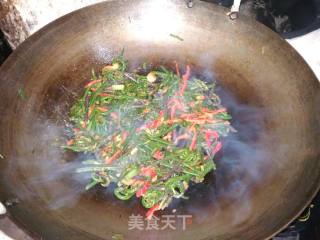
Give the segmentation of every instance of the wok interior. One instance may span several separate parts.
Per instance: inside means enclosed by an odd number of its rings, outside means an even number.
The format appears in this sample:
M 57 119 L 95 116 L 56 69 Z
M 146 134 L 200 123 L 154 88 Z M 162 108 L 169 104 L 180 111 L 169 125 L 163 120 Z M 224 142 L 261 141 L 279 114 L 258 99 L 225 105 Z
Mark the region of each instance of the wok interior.
M 24 59 L 17 60 L 17 65 L 4 73 L 1 87 L 5 87 L 9 78 L 17 80 L 15 86 L 5 94 L 4 101 L 11 104 L 0 126 L 4 133 L 0 141 L 7 157 L 5 162 L 1 163 L 2 173 L 0 194 L 2 199 L 18 198 L 20 203 L 11 208 L 11 214 L 28 230 L 47 239 L 57 237 L 72 239 L 111 239 L 112 234 L 120 233 L 129 239 L 260 239 L 268 237 L 284 225 L 297 214 L 313 194 L 319 178 L 318 174 L 312 175 L 319 165 L 316 159 L 320 153 L 315 144 L 319 138 L 316 133 L 320 131 L 314 116 L 315 97 L 319 92 L 319 86 L 315 83 L 313 75 L 297 55 L 286 45 L 261 26 L 254 28 L 250 21 L 239 22 L 237 27 L 228 24 L 224 18 L 224 11 L 219 8 L 200 5 L 195 10 L 199 17 L 183 27 L 185 41 L 181 42 L 166 36 L 155 41 L 143 40 L 124 34 L 117 26 L 123 24 L 129 24 L 126 15 L 135 16 L 129 23 L 139 27 L 141 18 L 130 2 L 128 6 L 104 3 L 69 16 L 36 36 L 43 35 L 42 39 L 35 37 L 24 45 L 32 50 L 20 50 Z M 177 210 L 176 215 L 192 215 L 192 222 L 186 229 L 151 231 L 128 231 L 129 215 L 146 214 L 138 200 L 120 201 L 113 196 L 112 189 L 96 188 L 87 192 L 82 191 L 87 179 L 74 174 L 74 169 L 81 156 L 63 151 L 59 146 L 69 108 L 83 89 L 84 84 L 90 77 L 92 68 L 99 69 L 121 51 L 123 46 L 132 69 L 145 62 L 172 67 L 175 60 L 182 67 L 190 63 L 195 73 L 218 81 L 223 104 L 227 106 L 234 118 L 233 123 L 239 132 L 224 141 L 224 151 L 217 157 L 218 170 L 209 175 L 204 183 L 192 186 L 188 192 L 189 200 L 174 201 L 169 208 L 159 214 L 171 214 L 173 209 Z M 22 101 L 15 95 L 21 84 L 18 80 L 23 78 L 28 100 Z M 204 22 L 207 13 L 216 24 L 199 26 L 196 22 Z M 183 18 L 186 10 L 176 1 L 165 1 L 177 5 Z M 254 31 L 249 34 L 245 31 L 234 33 L 239 28 Z M 114 34 L 101 30 L 102 27 L 112 29 Z M 123 17 L 115 18 L 120 11 Z M 143 7 L 144 1 L 136 1 Z

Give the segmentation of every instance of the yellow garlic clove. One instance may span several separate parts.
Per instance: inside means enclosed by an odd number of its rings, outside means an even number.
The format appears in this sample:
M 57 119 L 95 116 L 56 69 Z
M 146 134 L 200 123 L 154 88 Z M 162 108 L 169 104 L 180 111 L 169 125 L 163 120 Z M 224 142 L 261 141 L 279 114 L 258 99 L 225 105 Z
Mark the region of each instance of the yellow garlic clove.
M 150 83 L 152 83 L 156 81 L 157 79 L 156 73 L 153 71 L 152 71 L 148 73 L 147 77 L 147 81 Z
M 200 101 L 203 100 L 205 100 L 205 96 L 201 95 L 197 96 L 196 95 L 196 99 Z
M 103 68 L 102 71 L 103 72 L 114 71 L 119 69 L 120 67 L 119 63 L 115 62 L 117 63 L 113 63 L 112 65 L 108 65 Z

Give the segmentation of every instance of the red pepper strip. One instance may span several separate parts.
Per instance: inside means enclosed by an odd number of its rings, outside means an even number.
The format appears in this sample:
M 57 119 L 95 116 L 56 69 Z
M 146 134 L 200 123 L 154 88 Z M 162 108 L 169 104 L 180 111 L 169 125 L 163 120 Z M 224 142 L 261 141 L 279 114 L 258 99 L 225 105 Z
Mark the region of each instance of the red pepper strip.
M 73 132 L 76 134 L 81 130 L 78 128 L 73 128 Z
M 74 139 L 71 139 L 67 141 L 67 145 L 70 146 L 74 143 Z
M 121 142 L 120 140 L 120 145 L 124 144 L 124 143 L 126 140 L 129 134 L 127 133 L 129 132 L 123 132 L 122 135 Z
M 150 128 L 157 129 L 159 125 L 163 122 L 164 118 L 163 115 L 164 117 L 164 111 L 161 110 L 159 113 L 159 114 L 158 118 L 154 120 L 149 124 L 148 123 L 148 128 Z
M 193 137 L 189 148 L 190 150 L 194 150 L 196 146 L 197 140 L 197 132 L 195 128 L 194 127 L 193 125 L 191 129 L 191 130 L 193 133 Z
M 185 114 L 181 114 L 180 117 L 183 118 L 188 118 L 192 116 L 194 116 L 194 114 L 186 113 Z
M 203 114 L 216 114 L 224 112 L 226 112 L 226 109 L 224 108 L 219 109 L 215 110 L 211 110 L 206 108 L 202 108 L 201 111 L 205 113 Z
M 180 77 L 180 75 L 179 66 L 177 62 L 175 60 L 175 65 L 177 76 Z
M 159 114 L 158 118 L 148 123 L 143 126 L 140 127 L 135 131 L 140 132 L 141 130 L 150 129 L 157 129 L 161 124 L 164 120 L 164 111 L 160 111 Z
M 158 120 L 154 120 L 150 122 L 145 124 L 146 125 L 140 126 L 142 127 L 137 128 L 136 132 L 139 132 L 146 129 L 154 129 L 158 127 Z
M 154 158 L 158 160 L 159 160 L 163 159 L 164 155 L 160 150 L 157 150 L 153 155 Z
M 98 110 L 102 112 L 107 112 L 108 110 L 108 108 L 104 107 L 97 107 Z
M 90 81 L 89 83 L 85 85 L 85 88 L 88 88 L 96 84 L 101 82 L 103 80 L 93 80 L 95 81 Z
M 206 142 L 209 148 L 210 148 L 212 144 L 211 141 L 211 140 L 212 135 L 215 139 L 216 140 L 217 140 L 219 136 L 217 132 L 216 131 L 206 130 L 205 132 L 205 136 Z
M 105 160 L 105 163 L 108 164 L 109 164 L 115 160 L 119 157 L 120 157 L 122 151 L 121 150 L 117 150 L 109 159 L 108 156 Z
M 150 113 L 150 109 L 149 108 L 145 108 L 143 111 L 144 114 L 148 113 L 149 111 Z
M 176 110 L 176 106 L 175 105 L 171 107 L 170 115 L 170 119 L 173 119 L 175 115 Z
M 122 133 L 122 138 L 125 139 L 128 137 L 129 133 L 126 131 Z
M 157 177 L 157 173 L 155 169 L 156 168 L 150 167 L 142 167 L 140 171 L 141 172 L 140 175 L 150 177 L 152 182 L 154 182 L 155 181 Z
M 162 120 L 163 120 L 164 115 L 164 111 L 162 109 L 159 113 L 159 119 Z
M 205 139 L 208 147 L 210 148 L 211 146 L 211 142 L 210 138 L 211 136 L 209 132 L 207 130 L 205 134 Z
M 182 119 L 178 119 L 174 118 L 176 119 L 171 119 L 164 122 L 167 124 L 172 124 L 182 122 Z
M 160 120 L 157 119 L 153 121 L 149 124 L 148 123 L 148 128 L 155 129 L 157 129 L 160 124 Z
M 173 105 L 168 108 L 171 108 L 170 114 L 170 118 L 173 119 L 175 115 L 175 113 L 177 109 L 181 110 L 185 110 L 184 109 L 183 105 L 180 100 L 174 97 L 168 102 L 168 105 L 172 105 L 171 104 Z
M 160 204 L 159 202 L 158 204 L 156 204 L 147 211 L 146 215 L 146 219 L 148 220 L 152 219 L 152 215 L 153 216 L 155 211 L 159 210 Z
M 136 193 L 136 197 L 139 198 L 145 194 L 150 187 L 151 185 L 151 184 L 149 181 L 145 183 L 142 188 L 139 189 Z
M 212 152 L 214 154 L 215 154 L 220 151 L 222 147 L 222 143 L 221 142 L 217 142 L 216 146 L 215 147 Z
M 102 158 L 103 156 L 104 158 L 111 149 L 111 146 L 107 146 L 105 147 L 101 150 L 100 151 L 101 156 L 102 154 Z
M 158 120 L 154 120 L 152 121 L 146 125 L 147 128 L 156 129 L 158 125 Z
M 91 115 L 94 110 L 94 106 L 90 106 L 88 112 L 88 117 L 89 119 Z
M 161 125 L 163 123 L 164 119 L 164 112 L 162 109 L 159 113 L 158 119 L 156 125 L 155 124 L 154 128 L 158 128 L 160 124 Z
M 181 87 L 180 90 L 180 96 L 183 96 L 184 94 L 184 92 L 187 86 L 188 81 L 190 77 L 191 71 L 191 69 L 189 65 L 188 66 L 187 64 L 186 69 L 187 67 L 186 72 L 182 77 L 183 82 Z
M 206 131 L 210 133 L 209 134 L 215 138 L 216 141 L 219 137 L 219 135 L 217 131 L 209 130 Z

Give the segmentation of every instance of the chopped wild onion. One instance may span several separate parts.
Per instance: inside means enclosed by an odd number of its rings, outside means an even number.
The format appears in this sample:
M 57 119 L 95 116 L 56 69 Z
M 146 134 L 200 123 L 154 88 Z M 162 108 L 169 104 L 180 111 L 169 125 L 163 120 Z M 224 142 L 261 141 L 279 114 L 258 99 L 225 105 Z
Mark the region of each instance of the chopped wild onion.
M 163 67 L 142 74 L 135 72 L 127 73 L 127 62 L 122 55 L 113 60 L 111 64 L 103 68 L 99 74 L 92 72 L 92 78 L 85 86 L 84 94 L 75 102 L 70 111 L 70 120 L 73 128 L 68 129 L 71 136 L 68 140 L 65 148 L 78 152 L 90 153 L 91 158 L 83 161 L 83 166 L 76 171 L 80 173 L 91 173 L 91 182 L 87 184 L 86 189 L 99 185 L 106 187 L 111 183 L 115 183 L 116 187 L 114 191 L 115 196 L 122 200 L 128 200 L 134 196 L 141 198 L 141 202 L 144 207 L 149 209 L 146 215 L 150 219 L 154 212 L 166 208 L 174 198 L 187 198 L 185 194 L 191 182 L 198 183 L 202 182 L 207 174 L 215 169 L 214 157 L 222 148 L 221 137 L 227 136 L 229 132 L 234 131 L 229 121 L 231 117 L 222 105 L 218 96 L 214 93 L 215 87 L 214 83 L 207 84 L 191 75 L 191 67 L 187 65 L 183 72 L 176 63 L 176 73 Z M 146 64 L 142 67 L 146 72 Z

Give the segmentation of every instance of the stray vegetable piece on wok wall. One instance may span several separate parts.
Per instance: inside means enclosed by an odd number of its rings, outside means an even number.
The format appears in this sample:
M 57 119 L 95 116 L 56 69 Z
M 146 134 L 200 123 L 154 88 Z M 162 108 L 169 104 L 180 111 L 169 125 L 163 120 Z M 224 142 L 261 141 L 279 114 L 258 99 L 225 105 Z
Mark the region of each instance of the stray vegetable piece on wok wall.
M 83 167 L 76 169 L 80 173 L 86 172 L 91 174 L 91 180 L 85 188 L 89 189 L 98 184 L 105 187 L 112 183 L 116 184 L 114 195 L 121 200 L 127 200 L 133 197 L 141 198 L 141 202 L 144 207 L 149 209 L 146 214 L 146 218 L 151 218 L 154 212 L 166 208 L 171 202 L 173 198 L 187 198 L 185 194 L 191 182 L 196 183 L 202 182 L 207 174 L 215 169 L 214 157 L 222 148 L 221 138 L 227 136 L 230 132 L 235 131 L 230 124 L 231 117 L 225 108 L 221 105 L 219 97 L 215 94 L 215 83 L 206 83 L 192 76 L 192 70 L 190 65 L 180 69 L 177 63 L 175 72 L 162 67 L 147 72 L 145 63 L 141 72 L 127 72 L 127 62 L 121 55 L 112 61 L 110 65 L 106 66 L 97 74 L 92 71 L 92 78 L 84 87 L 84 93 L 70 109 L 70 120 L 72 127 L 68 128 L 68 139 L 65 148 L 76 152 L 90 153 L 93 158 L 83 161 Z

